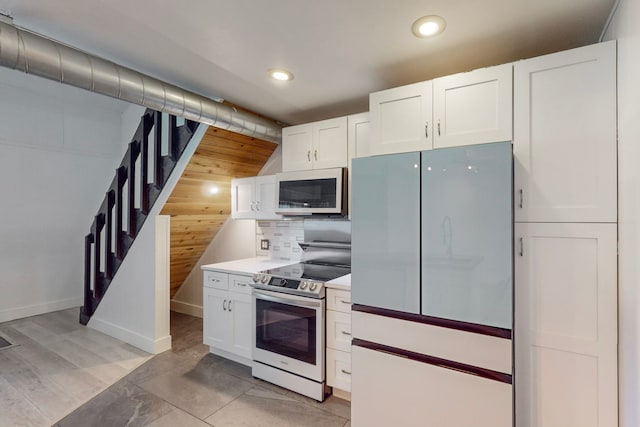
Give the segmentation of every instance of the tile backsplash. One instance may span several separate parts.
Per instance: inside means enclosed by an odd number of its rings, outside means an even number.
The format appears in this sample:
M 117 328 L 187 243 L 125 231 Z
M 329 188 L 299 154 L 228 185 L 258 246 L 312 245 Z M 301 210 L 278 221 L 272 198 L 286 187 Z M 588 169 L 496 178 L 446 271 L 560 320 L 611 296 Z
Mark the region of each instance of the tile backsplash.
M 300 261 L 302 257 L 302 250 L 297 243 L 304 241 L 304 219 L 293 219 L 295 220 L 277 221 L 256 221 L 256 252 L 258 256 L 268 256 L 275 259 L 290 261 L 294 263 Z M 261 240 L 265 239 L 269 240 L 269 250 L 261 249 Z

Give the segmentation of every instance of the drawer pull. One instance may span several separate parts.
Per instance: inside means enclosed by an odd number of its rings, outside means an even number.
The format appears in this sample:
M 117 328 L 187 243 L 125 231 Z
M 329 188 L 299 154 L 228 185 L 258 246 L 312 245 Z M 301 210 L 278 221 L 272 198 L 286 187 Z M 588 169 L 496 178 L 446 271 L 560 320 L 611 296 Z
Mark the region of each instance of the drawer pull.
M 341 303 L 344 304 L 350 305 L 351 303 L 350 301 L 344 300 L 340 300 Z
M 243 283 L 237 283 L 238 286 L 242 286 L 243 287 L 247 286 L 247 284 Z
M 353 335 L 349 332 L 345 331 L 341 331 L 342 334 L 345 335 L 350 336 Z
M 351 375 L 352 374 L 351 372 L 344 369 L 341 369 L 341 372 L 347 375 Z

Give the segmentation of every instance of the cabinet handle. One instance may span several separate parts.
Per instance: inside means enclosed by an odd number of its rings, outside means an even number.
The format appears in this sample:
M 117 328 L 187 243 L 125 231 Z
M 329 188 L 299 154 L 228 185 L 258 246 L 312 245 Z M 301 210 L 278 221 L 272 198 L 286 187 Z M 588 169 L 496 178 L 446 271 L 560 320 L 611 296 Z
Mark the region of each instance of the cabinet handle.
M 256 204 L 256 211 L 260 211 L 260 201 L 257 201 Z
M 226 305 L 227 301 L 226 298 L 223 302 L 223 311 L 226 311 L 227 310 Z
M 523 189 L 519 189 L 519 208 L 523 209 Z
M 255 211 L 254 204 L 254 202 L 251 202 L 250 206 L 250 210 L 253 211 Z
M 314 158 L 317 162 L 318 158 L 317 153 L 317 149 L 315 150 L 314 151 Z
M 345 304 L 350 305 L 351 303 L 350 301 L 342 300 L 339 301 L 343 304 Z
M 441 136 L 441 124 L 439 119 L 437 123 L 437 128 L 438 136 Z
M 238 286 L 241 286 L 244 287 L 248 285 L 245 283 L 237 283 Z
M 345 335 L 350 336 L 353 335 L 349 332 L 345 331 L 341 331 L 342 334 Z
M 523 239 L 521 236 L 519 239 L 520 248 L 519 250 L 519 254 L 522 258 L 523 254 Z
M 426 122 L 425 125 L 425 136 L 428 140 L 429 137 L 428 128 L 428 122 Z
M 232 301 L 230 299 L 228 302 L 228 310 L 229 312 L 233 311 L 231 309 L 231 305 Z
M 351 375 L 352 374 L 351 372 L 344 369 L 341 369 L 341 372 L 347 375 Z
M 310 158 L 311 152 L 309 149 L 307 153 L 308 161 L 311 162 L 311 156 Z

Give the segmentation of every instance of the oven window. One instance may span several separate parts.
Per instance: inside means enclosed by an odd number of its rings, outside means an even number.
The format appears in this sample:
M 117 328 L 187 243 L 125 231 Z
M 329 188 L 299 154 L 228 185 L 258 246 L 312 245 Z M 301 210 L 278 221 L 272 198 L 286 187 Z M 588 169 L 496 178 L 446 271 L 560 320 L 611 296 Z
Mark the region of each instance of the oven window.
M 302 307 L 256 299 L 256 347 L 264 350 L 316 365 L 316 310 Z
M 281 181 L 279 188 L 279 208 L 336 208 L 336 198 L 337 178 L 330 178 L 328 179 L 298 180 L 294 181 Z

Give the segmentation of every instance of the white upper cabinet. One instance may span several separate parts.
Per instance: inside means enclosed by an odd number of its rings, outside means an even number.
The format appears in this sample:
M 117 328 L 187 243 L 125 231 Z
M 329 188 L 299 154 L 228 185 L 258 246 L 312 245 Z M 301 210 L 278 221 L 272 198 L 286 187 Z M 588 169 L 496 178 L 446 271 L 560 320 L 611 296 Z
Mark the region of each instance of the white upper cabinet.
M 232 213 L 232 218 L 237 219 L 255 219 L 255 177 L 250 177 L 248 178 L 243 178 L 233 179 L 231 185 Z
M 494 142 L 511 141 L 513 124 L 512 117 L 512 85 L 513 67 L 511 63 L 502 65 L 444 77 L 433 80 L 433 97 L 434 133 L 433 148 L 438 148 Z
M 370 117 L 369 112 L 365 112 L 348 116 L 348 148 L 349 172 L 351 169 L 351 162 L 353 158 L 369 156 L 370 150 L 371 135 L 370 126 Z M 351 215 L 351 173 L 348 173 L 348 208 L 349 218 Z
M 617 221 L 616 145 L 616 42 L 607 42 L 553 54 L 514 63 L 514 162 L 515 220 L 522 222 L 613 222 Z
M 275 187 L 276 184 L 275 175 L 262 176 L 233 179 L 231 184 L 232 216 L 233 219 L 280 219 L 283 217 L 275 213 L 276 202 Z
M 426 81 L 370 94 L 370 109 L 371 131 L 372 136 L 369 154 L 374 155 L 427 150 L 432 148 L 433 134 L 432 111 L 432 81 Z
M 283 129 L 282 154 L 283 171 L 293 171 L 342 167 L 346 167 L 348 162 L 347 127 L 347 117 L 340 117 L 331 119 L 289 127 Z

